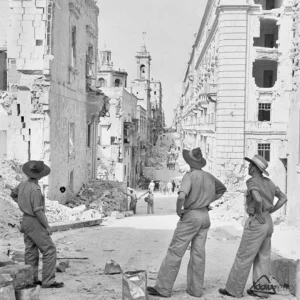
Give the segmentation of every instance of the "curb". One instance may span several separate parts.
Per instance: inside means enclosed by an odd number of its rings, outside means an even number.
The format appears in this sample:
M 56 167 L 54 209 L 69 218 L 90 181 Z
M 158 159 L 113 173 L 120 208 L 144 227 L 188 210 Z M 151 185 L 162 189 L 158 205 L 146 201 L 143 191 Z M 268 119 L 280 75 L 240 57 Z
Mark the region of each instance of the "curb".
M 298 300 L 300 300 L 300 260 L 296 260 L 281 258 L 277 258 L 273 257 L 271 261 L 271 273 L 272 277 L 276 279 L 279 284 L 284 287 L 288 286 L 290 290 L 290 293 L 295 296 Z
M 51 228 L 52 232 L 63 231 L 71 229 L 76 229 L 86 227 L 96 226 L 101 224 L 103 220 L 102 218 L 100 219 L 95 219 L 83 221 L 71 222 L 62 222 L 49 224 Z

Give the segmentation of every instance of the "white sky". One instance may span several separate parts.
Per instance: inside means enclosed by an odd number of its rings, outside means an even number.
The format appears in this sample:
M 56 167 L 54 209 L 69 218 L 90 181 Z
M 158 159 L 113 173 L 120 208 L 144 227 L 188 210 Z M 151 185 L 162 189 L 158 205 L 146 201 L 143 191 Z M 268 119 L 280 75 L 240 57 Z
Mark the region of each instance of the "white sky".
M 99 49 L 103 48 L 105 43 L 112 52 L 112 60 L 114 63 L 114 67 L 124 69 L 128 72 L 128 86 L 131 86 L 131 82 L 137 75 L 135 57 L 136 53 L 140 48 L 142 44 L 142 32 L 146 32 L 146 46 L 152 57 L 151 66 L 151 77 L 162 82 L 163 92 L 163 106 L 166 117 L 167 126 L 171 125 L 173 117 L 173 110 L 179 102 L 183 77 L 185 72 L 195 38 L 195 35 L 198 31 L 207 0 L 104 0 L 98 0 L 98 5 L 100 10 L 99 21 Z

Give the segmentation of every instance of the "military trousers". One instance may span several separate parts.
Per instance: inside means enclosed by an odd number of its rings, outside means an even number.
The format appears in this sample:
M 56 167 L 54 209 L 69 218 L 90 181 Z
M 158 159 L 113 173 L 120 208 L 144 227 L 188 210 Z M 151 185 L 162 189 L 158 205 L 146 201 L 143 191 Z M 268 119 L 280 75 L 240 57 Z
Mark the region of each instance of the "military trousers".
M 39 221 L 36 217 L 33 217 L 28 215 L 24 215 L 22 221 L 21 228 L 24 234 L 25 252 L 25 264 L 33 266 L 34 272 L 34 280 L 37 281 L 38 279 L 39 255 L 39 251 L 43 254 L 42 262 L 43 260 L 42 277 L 42 286 L 50 286 L 55 280 L 56 256 L 56 248 L 50 236 L 47 231 Z
M 238 298 L 243 297 L 243 292 L 246 285 L 251 268 L 253 264 L 253 283 L 258 283 L 263 285 L 269 283 L 267 279 L 270 275 L 271 245 L 271 238 L 273 231 L 273 222 L 271 216 L 268 212 L 264 212 L 263 215 L 265 217 L 266 223 L 261 225 L 255 217 L 249 217 L 246 221 L 240 245 L 226 284 L 226 290 L 232 295 Z
M 163 295 L 167 297 L 171 296 L 173 286 L 179 271 L 182 259 L 190 243 L 191 243 L 190 258 L 187 270 L 187 292 L 191 295 L 197 297 L 201 297 L 203 292 L 203 288 L 205 268 L 205 246 L 208 232 L 210 225 L 210 221 L 208 211 L 206 207 L 198 210 L 193 210 L 186 212 L 178 223 L 166 255 L 161 265 L 154 288 Z

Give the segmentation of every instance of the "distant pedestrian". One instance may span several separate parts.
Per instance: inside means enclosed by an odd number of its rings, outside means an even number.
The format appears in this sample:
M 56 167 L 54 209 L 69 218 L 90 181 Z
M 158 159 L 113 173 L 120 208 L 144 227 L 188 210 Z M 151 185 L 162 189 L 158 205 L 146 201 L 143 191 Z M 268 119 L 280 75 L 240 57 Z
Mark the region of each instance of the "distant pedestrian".
M 153 180 L 151 180 L 151 181 L 148 188 L 149 188 L 149 190 L 153 193 L 155 189 L 155 184 Z
M 175 191 L 176 184 L 174 180 L 172 182 L 172 193 L 176 192 Z
M 167 185 L 165 181 L 163 183 L 163 194 L 166 195 L 167 191 Z
M 154 214 L 154 196 L 153 192 L 149 191 L 147 204 L 147 214 L 151 214 L 150 213 Z
M 158 186 L 160 194 L 162 191 L 162 181 L 158 181 Z
M 167 184 L 167 186 L 168 194 L 171 195 L 172 193 L 172 184 L 170 180 Z
M 21 231 L 24 235 L 25 251 L 25 264 L 33 266 L 34 276 L 34 283 L 37 284 L 42 285 L 42 288 L 60 288 L 64 286 L 64 283 L 55 281 L 55 272 L 57 257 L 57 250 L 50 236 L 52 233 L 45 212 L 45 199 L 38 182 L 41 178 L 49 175 L 51 171 L 49 167 L 42 161 L 29 161 L 22 166 L 23 172 L 28 176 L 28 180 L 20 183 L 11 193 L 11 196 L 18 205 L 23 214 L 21 225 Z M 39 257 L 39 251 L 43 254 L 42 281 L 38 281 Z

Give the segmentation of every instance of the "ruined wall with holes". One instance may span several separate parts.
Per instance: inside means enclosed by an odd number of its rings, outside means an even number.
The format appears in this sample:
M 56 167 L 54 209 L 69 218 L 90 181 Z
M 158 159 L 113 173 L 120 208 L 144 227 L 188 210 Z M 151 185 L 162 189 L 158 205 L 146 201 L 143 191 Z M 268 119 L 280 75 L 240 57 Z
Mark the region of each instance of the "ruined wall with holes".
M 42 180 L 43 190 L 50 199 L 57 200 L 64 202 L 68 196 L 78 192 L 84 182 L 95 177 L 97 125 L 99 118 L 99 114 L 103 104 L 103 97 L 87 87 L 95 85 L 96 63 L 98 25 L 97 21 L 99 10 L 94 0 L 75 1 L 30 0 L 26 1 L 16 0 L 9 0 L 9 13 L 10 25 L 7 37 L 7 46 L 9 90 L 5 95 L 0 95 L 2 104 L 1 115 L 5 115 L 5 121 L 1 121 L 0 128 L 7 126 L 7 159 L 16 159 L 23 163 L 30 159 L 37 160 L 43 160 L 51 167 L 52 171 L 50 175 Z M 76 44 L 74 53 L 76 61 L 71 67 L 71 30 L 72 26 L 76 26 Z M 63 194 L 58 189 L 63 186 L 67 188 L 67 192 Z M 88 127 L 90 131 L 88 136 Z
M 261 5 L 252 6 L 248 16 L 249 24 L 249 29 L 248 38 L 249 48 L 247 67 L 245 133 L 245 152 L 246 156 L 251 157 L 258 152 L 258 144 L 270 144 L 270 155 L 269 168 L 270 178 L 280 187 L 283 192 L 287 192 L 287 173 L 286 169 L 287 155 L 287 126 L 289 118 L 289 109 L 292 90 L 292 63 L 290 57 L 290 48 L 293 37 L 292 33 L 293 13 L 292 7 L 289 1 L 278 2 L 278 8 L 270 10 L 263 10 L 264 3 L 258 1 Z M 265 121 L 259 120 L 259 104 L 267 104 L 270 109 L 270 119 L 268 116 Z M 270 86 L 269 85 L 267 75 L 263 72 L 274 71 Z
M 286 218 L 288 223 L 300 227 L 300 204 L 299 200 L 300 188 L 299 181 L 300 183 L 300 0 L 295 0 L 293 3 L 294 18 L 293 29 L 293 43 L 291 49 L 291 56 L 293 63 L 293 93 L 291 102 L 289 124 L 289 131 L 288 138 L 289 142 L 288 147 L 288 193 L 287 214 Z
M 99 125 L 98 165 L 100 173 L 107 175 L 108 179 L 127 183 L 131 186 L 136 185 L 136 179 L 134 175 L 134 167 L 138 160 L 139 156 L 133 154 L 132 149 L 134 143 L 133 136 L 130 144 L 124 145 L 124 122 L 133 122 L 133 120 L 136 116 L 137 98 L 132 94 L 130 89 L 118 88 L 100 88 L 110 99 L 110 104 L 109 117 L 102 119 Z M 131 160 L 134 155 L 135 159 Z

